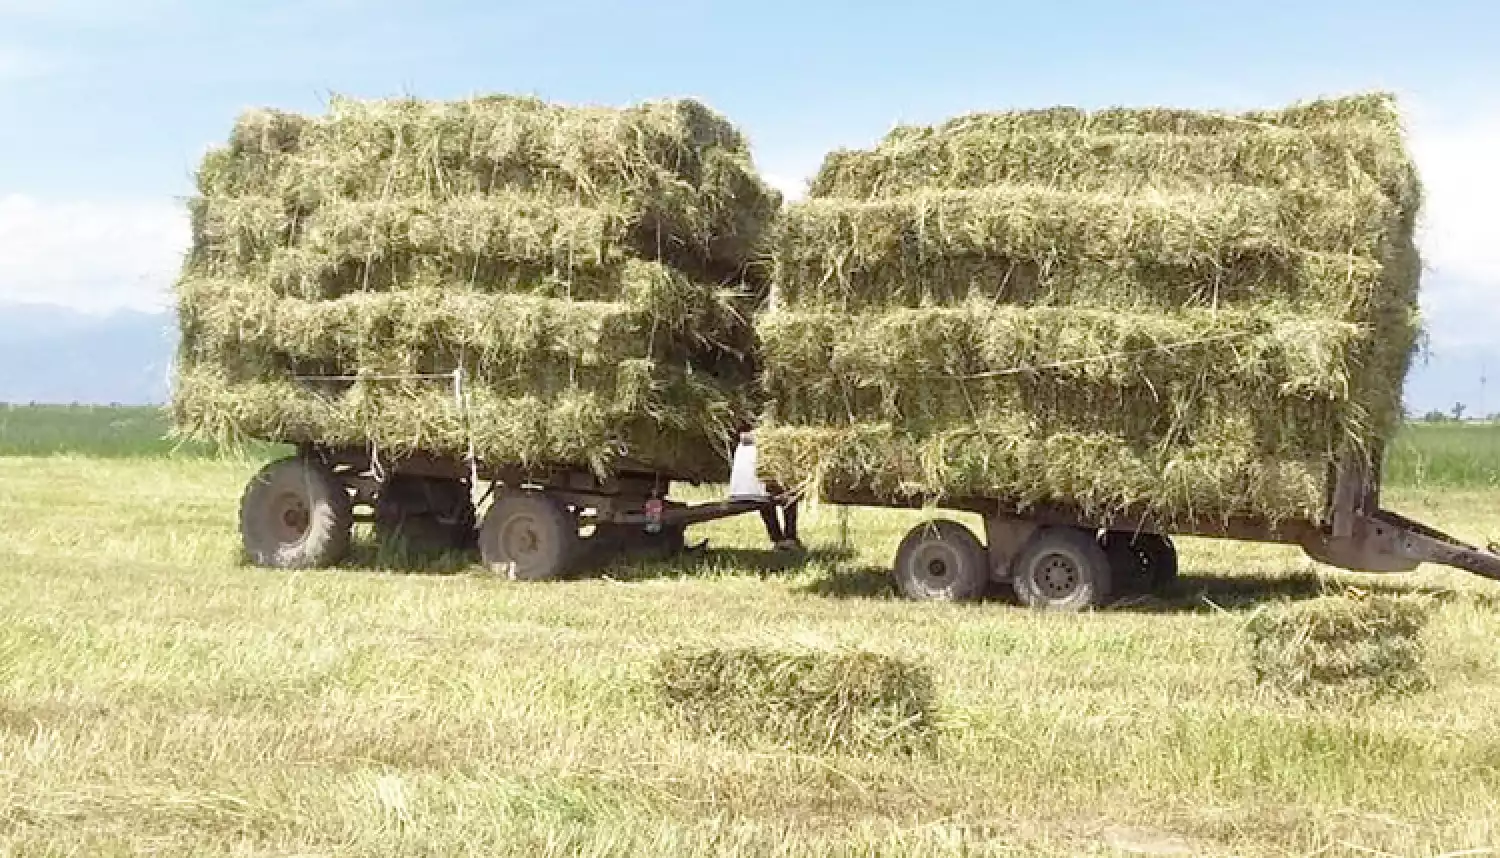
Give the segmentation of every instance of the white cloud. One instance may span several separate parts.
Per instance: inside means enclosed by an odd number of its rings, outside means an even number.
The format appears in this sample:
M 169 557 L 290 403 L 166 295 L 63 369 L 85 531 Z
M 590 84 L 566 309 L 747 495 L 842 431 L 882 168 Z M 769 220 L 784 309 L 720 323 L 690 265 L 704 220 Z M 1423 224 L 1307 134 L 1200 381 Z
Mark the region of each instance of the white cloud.
M 56 304 L 93 313 L 122 309 L 157 310 L 170 305 L 170 289 L 191 237 L 187 215 L 182 205 L 166 200 L 84 201 L 55 201 L 12 195 L 0 197 L 0 302 Z
M 1500 117 L 1464 128 L 1416 131 L 1412 136 L 1412 146 L 1426 190 L 1426 210 L 1421 231 L 1423 251 L 1431 264 L 1447 273 L 1466 280 L 1488 279 L 1500 283 L 1500 197 Z
M 1500 160 L 1500 117 L 1492 115 L 1461 125 L 1416 125 L 1410 139 L 1427 194 L 1418 238 L 1429 273 L 1424 279 L 1422 302 L 1435 351 L 1500 346 Z

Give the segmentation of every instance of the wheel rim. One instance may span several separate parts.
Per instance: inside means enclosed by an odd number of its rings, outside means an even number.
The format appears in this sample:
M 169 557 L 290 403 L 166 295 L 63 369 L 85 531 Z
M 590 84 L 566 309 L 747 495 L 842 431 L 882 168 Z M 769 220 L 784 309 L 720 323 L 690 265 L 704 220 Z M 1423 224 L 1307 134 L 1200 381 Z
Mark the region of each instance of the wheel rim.
M 499 545 L 503 557 L 517 567 L 523 569 L 531 568 L 547 555 L 549 549 L 547 532 L 534 517 L 527 515 L 519 515 L 506 522 L 501 531 Z
M 1083 576 L 1077 562 L 1070 556 L 1060 553 L 1049 553 L 1038 560 L 1033 578 L 1039 592 L 1047 601 L 1061 601 L 1073 596 L 1082 587 Z
M 943 542 L 933 541 L 922 544 L 912 555 L 910 566 L 914 578 L 929 590 L 942 590 L 950 587 L 959 580 L 963 572 L 963 561 L 957 549 Z
M 271 502 L 271 519 L 274 533 L 282 544 L 292 544 L 300 542 L 306 537 L 311 525 L 311 510 L 306 498 L 300 494 L 293 492 L 284 492 L 277 495 Z

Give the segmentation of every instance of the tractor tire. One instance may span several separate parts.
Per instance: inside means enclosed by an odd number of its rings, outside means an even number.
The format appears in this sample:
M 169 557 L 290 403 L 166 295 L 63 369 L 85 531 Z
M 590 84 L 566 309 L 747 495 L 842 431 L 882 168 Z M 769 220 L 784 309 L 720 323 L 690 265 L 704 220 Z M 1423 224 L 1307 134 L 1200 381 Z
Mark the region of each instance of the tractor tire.
M 1074 527 L 1043 527 L 1035 533 L 1014 559 L 1012 567 L 1012 585 L 1021 604 L 1038 610 L 1073 612 L 1100 607 L 1108 603 L 1112 589 L 1111 567 L 1108 558 L 1092 533 Z
M 955 521 L 938 519 L 917 525 L 902 540 L 895 559 L 893 577 L 898 590 L 905 598 L 921 601 L 967 601 L 981 598 L 988 586 L 990 577 L 986 553 L 979 541 L 967 527 Z
M 484 566 L 513 580 L 536 581 L 557 579 L 567 574 L 581 554 L 582 543 L 574 515 L 561 504 L 542 492 L 512 491 L 498 495 L 485 516 L 479 535 L 481 558 Z
M 1170 588 L 1176 581 L 1178 574 L 1178 560 L 1175 546 L 1170 538 L 1162 534 L 1110 531 L 1105 534 L 1103 547 L 1108 557 L 1116 586 L 1123 592 L 1156 593 Z
M 353 523 L 352 502 L 348 492 L 329 469 L 320 463 L 301 457 L 292 457 L 268 464 L 250 481 L 241 499 L 239 519 L 244 550 L 250 562 L 258 566 L 289 569 L 335 566 L 347 556 L 351 542 Z

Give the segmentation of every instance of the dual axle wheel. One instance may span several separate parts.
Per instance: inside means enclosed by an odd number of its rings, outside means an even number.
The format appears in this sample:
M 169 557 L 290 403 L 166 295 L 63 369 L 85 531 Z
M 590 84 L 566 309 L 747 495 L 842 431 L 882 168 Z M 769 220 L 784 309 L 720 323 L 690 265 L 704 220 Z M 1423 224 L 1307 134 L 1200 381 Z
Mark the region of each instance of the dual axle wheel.
M 310 568 L 332 566 L 343 560 L 349 552 L 354 521 L 352 496 L 342 481 L 325 465 L 307 458 L 295 457 L 274 462 L 264 467 L 250 482 L 241 500 L 240 523 L 245 554 L 256 565 L 284 568 Z M 383 485 L 374 504 L 374 523 L 377 540 L 385 544 L 397 544 L 412 552 L 431 553 L 468 548 L 474 541 L 474 510 L 467 485 L 457 480 L 430 479 L 397 475 Z
M 1177 557 L 1171 540 L 1158 534 L 1111 531 L 1103 535 L 1073 527 L 1038 527 L 1010 563 L 1012 585 L 1021 603 L 1038 609 L 1072 611 L 1101 606 L 1116 593 L 1164 588 L 1177 576 Z M 339 563 L 349 551 L 354 507 L 349 491 L 333 472 L 320 463 L 299 456 L 269 464 L 251 481 L 241 501 L 240 520 L 246 555 L 256 565 L 285 568 L 323 567 Z M 590 547 L 608 553 L 645 551 L 666 555 L 682 548 L 683 528 L 671 527 L 652 535 L 632 527 L 602 524 L 588 541 L 580 537 L 577 513 L 546 493 L 509 490 L 495 498 L 476 534 L 483 564 L 518 581 L 560 578 L 576 566 Z M 990 556 L 968 528 L 954 521 L 938 520 L 918 525 L 902 539 L 893 573 L 900 593 L 910 599 L 957 601 L 979 598 L 991 583 Z M 374 507 L 377 534 L 403 539 L 412 550 L 443 550 L 467 547 L 475 537 L 474 511 L 466 485 L 458 481 L 395 476 L 383 487 Z
M 1109 531 L 1101 538 L 1091 531 L 1069 527 L 1039 527 L 1010 562 L 1011 583 L 1021 604 L 1044 610 L 1075 611 L 1105 605 L 1113 595 L 1124 592 L 1157 590 L 1170 585 L 1177 572 L 1176 552 L 1169 538 L 1158 534 Z M 968 528 L 954 521 L 938 520 L 917 525 L 901 542 L 893 569 L 897 588 L 907 599 L 957 601 L 980 598 L 992 578 L 988 554 Z
M 374 502 L 374 526 L 379 542 L 400 545 L 412 552 L 433 553 L 470 548 L 477 542 L 484 565 L 517 580 L 543 580 L 562 577 L 577 566 L 589 548 L 601 554 L 646 553 L 665 557 L 683 548 L 685 530 L 679 525 L 651 535 L 636 527 L 601 523 L 591 539 L 581 539 L 577 512 L 542 492 L 509 490 L 499 493 L 478 527 L 468 485 L 462 481 L 395 475 L 383 483 Z M 344 482 L 320 461 L 295 456 L 269 464 L 252 479 L 242 498 L 239 519 L 247 558 L 256 565 L 281 568 L 308 568 L 334 566 L 348 555 L 354 521 L 353 500 Z

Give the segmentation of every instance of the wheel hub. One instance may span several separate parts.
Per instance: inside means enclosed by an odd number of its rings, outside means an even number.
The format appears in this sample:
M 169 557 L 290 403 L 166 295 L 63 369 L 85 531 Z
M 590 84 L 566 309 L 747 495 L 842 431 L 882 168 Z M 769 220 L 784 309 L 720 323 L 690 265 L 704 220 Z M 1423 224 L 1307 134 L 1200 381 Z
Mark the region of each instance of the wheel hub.
M 1061 600 L 1073 595 L 1080 585 L 1081 579 L 1077 565 L 1072 559 L 1060 554 L 1052 554 L 1042 559 L 1035 577 L 1038 587 L 1047 598 L 1053 600 Z
M 933 542 L 923 547 L 914 559 L 914 565 L 921 579 L 932 586 L 941 588 L 948 585 L 956 573 L 960 561 L 953 548 L 940 542 Z
M 272 518 L 278 536 L 283 543 L 293 543 L 301 541 L 309 531 L 311 522 L 311 513 L 306 498 L 296 493 L 286 492 L 278 496 L 273 503 L 273 513 Z
M 502 534 L 501 545 L 505 556 L 518 565 L 524 565 L 543 550 L 543 538 L 536 523 L 530 517 L 517 517 L 506 525 Z

